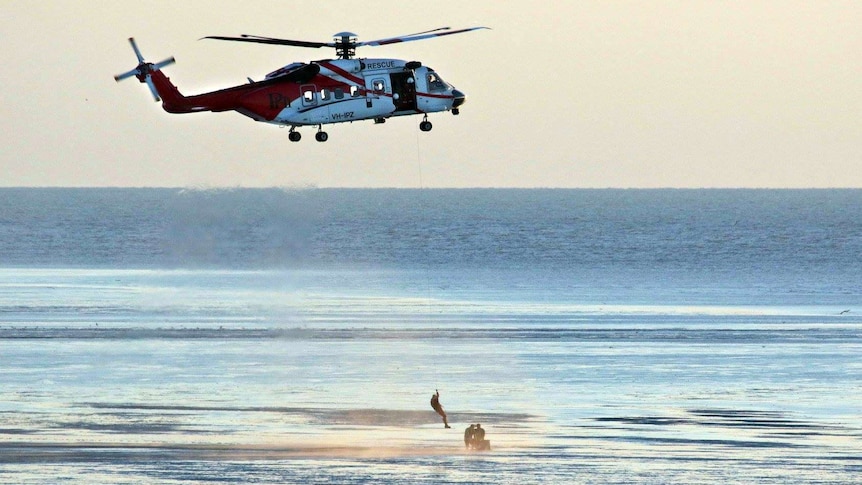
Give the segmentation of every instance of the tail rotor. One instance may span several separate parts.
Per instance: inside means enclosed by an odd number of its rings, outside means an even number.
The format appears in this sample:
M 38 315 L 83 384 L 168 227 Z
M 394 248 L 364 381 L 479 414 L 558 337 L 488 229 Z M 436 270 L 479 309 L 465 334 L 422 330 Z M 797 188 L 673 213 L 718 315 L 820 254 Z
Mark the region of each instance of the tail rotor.
M 130 43 L 139 63 L 134 69 L 114 76 L 116 82 L 135 76 L 141 82 L 148 85 L 156 102 L 160 101 L 161 99 L 152 81 L 151 76 L 153 72 L 157 71 L 166 66 L 175 63 L 175 58 L 171 57 L 160 62 L 156 63 L 150 63 L 145 61 L 133 37 L 128 39 Z

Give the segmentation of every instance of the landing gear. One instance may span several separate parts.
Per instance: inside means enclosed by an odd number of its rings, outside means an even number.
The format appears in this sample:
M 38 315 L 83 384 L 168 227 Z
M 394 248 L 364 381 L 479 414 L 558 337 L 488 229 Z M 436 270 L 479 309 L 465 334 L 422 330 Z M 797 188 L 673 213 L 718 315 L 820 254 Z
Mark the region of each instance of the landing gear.
M 319 142 L 326 142 L 328 139 L 328 135 L 326 132 L 322 131 L 322 126 L 319 125 L 318 130 L 318 131 L 315 136 L 315 139 Z
M 318 131 L 315 135 L 315 139 L 319 142 L 326 142 L 328 139 L 328 134 L 322 130 L 322 125 L 318 125 Z M 296 126 L 292 126 L 289 133 L 288 137 L 291 142 L 299 142 L 301 139 L 301 134 L 297 131 L 295 131 Z
M 423 120 L 420 124 L 419 126 L 421 131 L 426 132 L 431 131 L 432 127 L 433 127 L 432 123 L 427 120 L 427 114 L 426 114 Z

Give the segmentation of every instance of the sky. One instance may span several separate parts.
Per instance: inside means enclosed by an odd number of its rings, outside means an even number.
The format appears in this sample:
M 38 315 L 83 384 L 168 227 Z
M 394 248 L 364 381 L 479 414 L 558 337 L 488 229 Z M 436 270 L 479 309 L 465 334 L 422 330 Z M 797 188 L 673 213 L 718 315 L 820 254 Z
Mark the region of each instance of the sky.
M 675 1 L 578 1 L 436 0 L 432 2 L 206 0 L 128 2 L 0 0 L 0 187 L 43 186 L 84 187 L 559 187 L 563 188 L 746 187 L 794 188 L 862 187 L 862 2 L 817 0 Z M 468 96 L 459 116 L 432 114 L 433 131 L 420 132 L 418 116 L 395 118 L 380 126 L 369 121 L 326 126 L 330 141 L 318 144 L 307 127 L 301 143 L 288 142 L 288 129 L 253 121 L 234 112 L 170 115 L 154 102 L 146 86 L 133 79 L 116 83 L 112 76 L 135 68 L 136 60 L 127 40 L 134 35 L 146 59 L 153 63 L 174 55 L 177 62 L 163 70 L 186 96 L 248 82 L 289 63 L 333 57 L 329 50 L 198 40 L 203 36 L 248 34 L 327 42 L 334 33 L 348 30 L 367 41 L 444 26 L 492 28 L 441 38 L 358 50 L 358 56 L 422 61 Z

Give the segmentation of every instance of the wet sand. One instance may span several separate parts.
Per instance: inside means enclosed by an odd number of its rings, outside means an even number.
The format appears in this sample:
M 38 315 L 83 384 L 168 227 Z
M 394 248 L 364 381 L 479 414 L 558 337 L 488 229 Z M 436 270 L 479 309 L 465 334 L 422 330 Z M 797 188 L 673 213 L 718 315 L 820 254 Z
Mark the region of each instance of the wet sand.
M 463 455 L 478 453 L 464 449 L 461 433 L 456 425 L 450 430 L 443 429 L 439 416 L 432 411 L 372 409 L 321 409 L 294 407 L 248 407 L 173 405 L 82 403 L 78 406 L 83 412 L 77 420 L 43 423 L 43 429 L 0 428 L 0 464 L 77 463 L 120 463 L 127 464 L 185 460 L 202 461 L 246 461 L 299 459 L 377 459 Z M 281 437 L 220 435 L 214 430 L 196 428 L 189 425 L 190 417 L 205 415 L 209 413 L 231 414 L 238 420 L 254 420 L 255 415 L 264 414 L 299 423 L 294 433 L 286 432 Z M 497 437 L 511 435 L 513 430 L 526 428 L 533 417 L 527 414 L 501 413 L 452 413 L 449 420 L 480 422 L 499 431 Z M 522 437 L 508 440 L 510 445 L 525 441 Z

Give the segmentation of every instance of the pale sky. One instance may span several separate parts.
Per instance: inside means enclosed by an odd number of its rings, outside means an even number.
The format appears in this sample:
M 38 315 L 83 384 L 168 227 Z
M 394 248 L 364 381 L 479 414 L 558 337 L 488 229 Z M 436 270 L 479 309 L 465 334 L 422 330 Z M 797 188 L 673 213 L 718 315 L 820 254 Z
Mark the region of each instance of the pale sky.
M 0 186 L 336 187 L 862 187 L 862 3 L 858 1 L 502 1 L 498 0 L 366 1 L 34 1 L 0 0 Z M 186 96 L 255 80 L 288 63 L 333 57 L 331 50 L 197 40 L 202 36 L 247 34 L 327 42 L 334 33 L 349 30 L 366 41 L 446 26 L 457 28 L 483 25 L 487 30 L 390 46 L 359 48 L 359 56 L 422 61 L 468 96 L 459 116 L 432 114 L 433 131 L 419 132 L 419 116 L 395 118 L 380 126 L 369 121 L 326 126 L 330 141 L 318 144 L 307 127 L 301 143 L 288 142 L 288 129 L 256 122 L 236 113 L 167 114 L 152 98 L 146 86 L 132 79 L 116 84 L 113 75 L 135 68 L 136 60 L 126 38 L 134 35 L 146 59 L 153 63 L 174 55 L 178 61 L 164 71 Z

